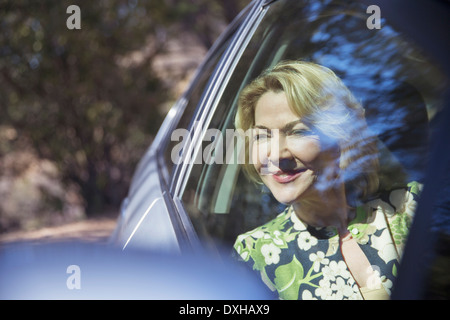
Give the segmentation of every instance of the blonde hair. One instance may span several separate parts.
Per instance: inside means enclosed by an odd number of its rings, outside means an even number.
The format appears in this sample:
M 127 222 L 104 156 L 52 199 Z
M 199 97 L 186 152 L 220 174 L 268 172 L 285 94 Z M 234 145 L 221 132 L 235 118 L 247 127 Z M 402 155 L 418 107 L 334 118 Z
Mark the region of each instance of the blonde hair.
M 339 162 L 341 177 L 346 184 L 347 193 L 352 201 L 363 199 L 378 189 L 378 160 L 376 142 L 376 138 L 368 132 L 363 109 L 343 82 L 329 69 L 314 63 L 301 61 L 283 61 L 266 71 L 244 88 L 240 94 L 235 122 L 236 128 L 246 131 L 254 126 L 255 107 L 258 101 L 263 94 L 270 91 L 277 93 L 281 91 L 285 93 L 290 108 L 304 122 L 335 142 L 340 147 L 340 157 Z M 249 140 L 246 136 L 246 162 L 243 169 L 254 182 L 262 183 L 258 173 L 254 167 L 249 161 Z

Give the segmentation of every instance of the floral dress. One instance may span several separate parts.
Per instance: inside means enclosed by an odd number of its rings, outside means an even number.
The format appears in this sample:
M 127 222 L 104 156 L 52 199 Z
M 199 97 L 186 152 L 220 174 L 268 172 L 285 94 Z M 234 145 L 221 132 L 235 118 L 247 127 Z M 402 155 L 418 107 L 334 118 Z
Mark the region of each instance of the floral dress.
M 340 250 L 339 237 L 335 228 L 315 228 L 307 225 L 300 220 L 290 206 L 273 220 L 253 230 L 238 236 L 234 246 L 235 254 L 252 268 L 259 273 L 265 284 L 273 291 L 277 291 L 280 299 L 363 299 L 361 292 L 350 272 Z M 368 259 L 373 268 L 379 275 L 381 283 L 389 295 L 397 272 L 399 260 L 411 224 L 421 185 L 413 181 L 405 188 L 392 190 L 384 196 L 356 208 L 356 218 L 349 223 L 348 229 Z

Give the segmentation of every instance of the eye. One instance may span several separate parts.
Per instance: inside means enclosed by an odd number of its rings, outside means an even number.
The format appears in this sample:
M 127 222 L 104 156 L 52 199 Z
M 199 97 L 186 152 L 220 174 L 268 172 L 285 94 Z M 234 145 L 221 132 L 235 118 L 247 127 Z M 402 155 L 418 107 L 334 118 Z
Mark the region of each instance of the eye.
M 308 129 L 293 129 L 287 134 L 290 136 L 294 136 L 298 137 L 307 136 L 313 135 L 315 133 L 312 130 Z
M 268 138 L 268 134 L 266 133 L 256 133 L 253 137 L 253 141 L 259 141 L 264 140 Z
M 265 140 L 269 138 L 270 138 L 270 132 L 267 130 L 258 130 L 254 132 L 253 137 L 253 141 L 258 141 Z

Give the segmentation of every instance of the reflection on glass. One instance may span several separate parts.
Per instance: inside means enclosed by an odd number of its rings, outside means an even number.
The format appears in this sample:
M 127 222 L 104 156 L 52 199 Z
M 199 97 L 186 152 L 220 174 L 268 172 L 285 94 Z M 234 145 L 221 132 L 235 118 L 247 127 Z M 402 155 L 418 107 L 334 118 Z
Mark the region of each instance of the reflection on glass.
M 341 98 L 341 92 L 349 92 L 364 115 L 354 116 L 365 121 L 353 121 L 345 128 L 348 139 L 341 136 L 342 143 L 353 141 L 355 153 L 348 152 L 349 168 L 341 178 L 345 183 L 346 199 L 350 207 L 356 208 L 352 237 L 378 251 L 369 261 L 372 266 L 381 266 L 380 272 L 384 289 L 388 294 L 406 236 L 403 231 L 411 222 L 410 215 L 414 210 L 428 156 L 429 137 L 441 109 L 441 95 L 446 80 L 437 68 L 385 20 L 380 30 L 369 30 L 366 26 L 366 7 L 351 1 L 279 1 L 272 3 L 245 49 L 215 105 L 215 112 L 209 124 L 209 129 L 217 129 L 224 134 L 221 140 L 225 142 L 226 129 L 236 129 L 234 123 L 240 93 L 266 70 L 271 69 L 281 61 L 309 61 L 332 70 L 348 90 L 331 90 L 330 96 Z M 238 243 L 251 242 L 258 246 L 259 262 L 250 263 L 269 285 L 280 286 L 285 298 L 338 297 L 336 287 L 345 288 L 342 298 L 361 297 L 361 292 L 354 291 L 347 273 L 329 275 L 329 286 L 318 291 L 320 279 L 331 270 L 338 270 L 342 265 L 338 260 L 330 261 L 330 254 L 340 254 L 337 230 L 316 230 L 314 223 L 302 226 L 302 219 L 291 221 L 295 246 L 305 248 L 312 247 L 316 238 L 319 246 L 325 240 L 328 246 L 311 255 L 286 261 L 280 255 L 280 246 L 290 246 L 281 239 L 281 226 L 274 220 L 281 211 L 288 215 L 290 202 L 281 203 L 292 195 L 275 190 L 268 184 L 257 184 L 247 177 L 250 170 L 243 170 L 244 165 L 225 163 L 193 164 L 182 197 L 183 203 L 199 236 L 203 239 L 231 247 L 238 236 Z M 334 148 L 331 142 L 339 133 L 329 134 L 326 118 L 341 119 L 347 109 L 338 110 L 331 108 L 326 111 L 306 115 L 303 123 L 285 130 L 266 130 L 280 145 L 309 144 L 312 149 L 315 143 L 328 145 L 327 163 L 337 163 L 333 155 L 345 147 Z M 299 172 L 292 161 L 269 161 L 263 157 L 270 145 L 262 135 L 255 139 L 259 144 L 253 156 L 249 145 L 242 147 L 252 165 L 261 159 L 261 168 L 273 169 L 273 164 Z M 390 233 L 363 224 L 363 217 L 373 217 L 375 224 L 380 223 L 370 208 L 384 212 Z M 282 275 L 291 268 L 297 270 L 295 277 L 304 281 L 292 287 Z M 271 236 L 266 240 L 263 233 L 242 235 L 270 221 L 275 222 L 266 226 Z M 263 264 L 274 266 L 279 256 L 280 271 L 264 271 Z M 332 178 L 335 172 L 324 165 L 326 181 Z M 207 150 L 213 141 L 203 140 L 199 151 Z M 241 257 L 250 261 L 249 252 L 237 247 Z M 388 237 L 394 240 L 392 245 L 382 247 Z M 378 184 L 366 182 L 375 180 L 371 170 L 376 171 Z M 270 123 L 262 123 L 265 129 L 273 129 Z M 223 155 L 230 146 L 223 142 Z M 316 286 L 304 287 L 308 281 Z M 360 135 L 359 143 L 351 140 Z M 365 178 L 361 179 L 360 172 L 366 172 Z M 363 148 L 372 150 L 358 154 Z M 400 218 L 395 212 L 405 213 Z M 298 268 L 298 262 L 307 263 Z M 286 175 L 279 178 L 289 180 Z M 371 187 L 360 188 L 365 184 Z
M 407 188 L 391 190 L 387 201 L 378 190 L 378 154 L 375 137 L 368 131 L 364 116 L 364 110 L 340 79 L 329 69 L 313 63 L 297 61 L 289 61 L 279 63 L 252 82 L 241 92 L 236 120 L 236 127 L 247 131 L 251 125 L 265 130 L 248 148 L 257 160 L 245 167 L 249 176 L 267 186 L 277 200 L 289 207 L 274 219 L 257 228 L 238 236 L 234 247 L 240 258 L 252 268 L 261 272 L 264 282 L 284 299 L 314 298 L 323 299 L 387 299 L 390 293 L 400 257 L 414 211 L 415 202 L 420 186 L 417 182 L 410 182 Z M 277 140 L 269 144 L 267 140 Z

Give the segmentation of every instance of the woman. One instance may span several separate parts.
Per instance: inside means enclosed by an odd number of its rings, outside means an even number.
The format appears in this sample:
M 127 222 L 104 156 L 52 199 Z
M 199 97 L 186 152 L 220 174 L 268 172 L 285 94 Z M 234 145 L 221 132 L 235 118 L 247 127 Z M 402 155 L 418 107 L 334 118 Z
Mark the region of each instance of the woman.
M 263 281 L 283 299 L 388 299 L 414 208 L 410 210 L 405 209 L 405 198 L 412 207 L 419 187 L 416 183 L 409 184 L 407 189 L 394 190 L 387 198 L 373 199 L 378 187 L 378 165 L 376 139 L 368 131 L 364 117 L 364 110 L 339 78 L 329 69 L 313 63 L 287 60 L 264 72 L 241 92 L 235 126 L 246 132 L 250 129 L 252 133 L 246 143 L 248 154 L 245 170 L 250 178 L 267 186 L 278 201 L 287 205 L 287 209 L 271 221 L 238 237 L 234 246 L 236 253 L 255 270 L 259 272 Z

